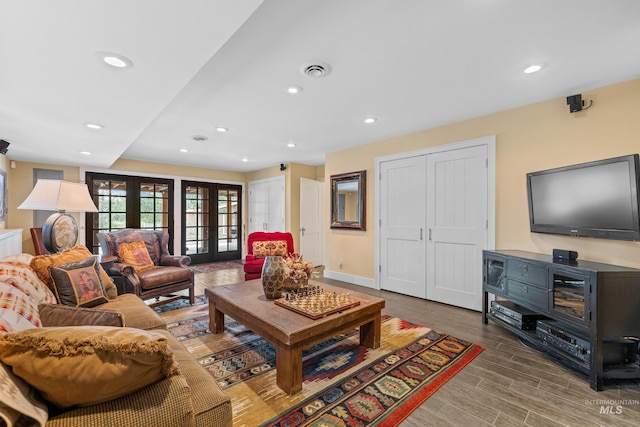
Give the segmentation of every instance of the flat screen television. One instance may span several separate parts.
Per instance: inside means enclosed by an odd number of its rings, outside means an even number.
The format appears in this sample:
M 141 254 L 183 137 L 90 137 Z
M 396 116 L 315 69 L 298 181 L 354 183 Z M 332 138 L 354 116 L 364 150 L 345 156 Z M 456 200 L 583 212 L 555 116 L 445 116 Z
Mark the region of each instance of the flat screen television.
M 528 173 L 527 180 L 530 226 L 532 232 L 635 241 L 640 240 L 639 198 L 640 176 L 640 162 L 638 154 L 624 156 L 541 171 Z

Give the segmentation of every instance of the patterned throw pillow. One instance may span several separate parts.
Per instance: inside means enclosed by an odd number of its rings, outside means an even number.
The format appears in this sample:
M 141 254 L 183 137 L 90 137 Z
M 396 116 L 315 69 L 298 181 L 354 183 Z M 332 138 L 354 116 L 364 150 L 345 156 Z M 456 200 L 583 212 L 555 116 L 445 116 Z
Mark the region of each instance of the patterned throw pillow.
M 50 267 L 50 273 L 53 279 L 57 299 L 62 304 L 72 306 L 91 307 L 108 302 L 99 276 L 98 263 L 96 257 L 91 257 L 86 260 Z
M 269 256 L 288 256 L 287 246 L 287 242 L 284 240 L 274 240 L 272 241 L 256 241 L 252 243 L 252 253 L 255 258 L 259 258 Z
M 36 272 L 40 279 L 53 290 L 53 282 L 49 270 L 50 266 L 66 264 L 72 262 L 84 260 L 93 255 L 85 246 L 79 245 L 72 248 L 53 254 L 35 256 L 31 261 L 30 265 Z M 101 280 L 109 298 L 113 299 L 117 298 L 117 288 L 111 278 L 102 267 L 98 264 Z
M 123 243 L 118 246 L 118 255 L 122 263 L 128 264 L 134 267 L 135 270 L 140 272 L 148 269 L 154 267 L 154 264 L 149 254 L 147 247 L 143 241 L 136 241 L 138 242 Z
M 0 281 L 8 283 L 17 288 L 33 299 L 35 304 L 44 303 L 56 303 L 55 296 L 46 284 L 41 280 L 30 266 L 21 262 L 11 261 L 0 261 Z
M 62 408 L 78 405 L 85 406 L 101 403 L 126 395 L 143 388 L 165 377 L 179 373 L 179 368 L 164 336 L 155 332 L 132 328 L 89 326 L 45 328 L 32 329 L 0 336 L 0 361 L 12 367 L 13 373 L 41 392 L 45 399 Z
M 0 282 L 0 334 L 15 332 L 42 326 L 40 319 L 37 305 L 32 298 L 19 289 L 8 283 Z

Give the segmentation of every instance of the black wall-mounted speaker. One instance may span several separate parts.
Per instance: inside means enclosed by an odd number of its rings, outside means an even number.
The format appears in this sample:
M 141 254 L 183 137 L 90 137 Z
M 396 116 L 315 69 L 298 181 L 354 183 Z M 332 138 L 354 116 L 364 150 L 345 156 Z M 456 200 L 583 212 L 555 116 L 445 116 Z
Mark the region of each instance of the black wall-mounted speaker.
M 6 154 L 8 150 L 8 145 L 9 147 L 10 143 L 4 140 L 0 140 L 0 154 L 4 155 L 5 154 Z
M 582 110 L 583 108 L 583 101 L 581 95 L 581 94 L 571 96 L 567 97 L 567 105 L 569 105 L 571 114 L 572 113 L 577 112 Z

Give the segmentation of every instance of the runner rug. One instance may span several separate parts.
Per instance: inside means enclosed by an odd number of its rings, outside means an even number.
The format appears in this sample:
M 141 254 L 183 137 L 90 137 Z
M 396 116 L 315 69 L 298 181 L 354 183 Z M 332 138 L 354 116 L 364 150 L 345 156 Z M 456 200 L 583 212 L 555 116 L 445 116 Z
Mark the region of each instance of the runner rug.
M 227 269 L 240 268 L 244 267 L 241 261 L 227 261 L 225 262 L 218 262 L 198 264 L 194 264 L 189 266 L 190 269 L 194 271 L 195 274 Z
M 238 322 L 227 317 L 223 334 L 215 335 L 208 332 L 208 306 L 204 305 L 160 314 L 168 323 L 168 328 L 192 353 L 232 399 L 234 426 L 298 426 L 305 425 L 338 426 L 396 426 L 447 381 L 463 368 L 482 351 L 482 347 L 421 325 L 416 325 L 395 317 L 383 316 L 381 347 L 374 350 L 358 344 L 359 335 L 356 330 L 341 335 L 306 350 L 303 354 L 303 390 L 290 397 L 276 386 L 274 347 Z

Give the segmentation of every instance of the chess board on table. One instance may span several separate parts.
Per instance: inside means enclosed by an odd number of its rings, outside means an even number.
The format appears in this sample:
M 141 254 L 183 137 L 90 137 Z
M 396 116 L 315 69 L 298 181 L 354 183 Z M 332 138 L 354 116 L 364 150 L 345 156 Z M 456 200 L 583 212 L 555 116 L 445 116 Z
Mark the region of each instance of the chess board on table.
M 340 312 L 359 305 L 360 301 L 351 297 L 350 293 L 327 292 L 319 286 L 312 286 L 307 288 L 303 288 L 286 293 L 283 298 L 275 300 L 275 304 L 283 307 L 315 320 L 329 315 L 335 313 Z

